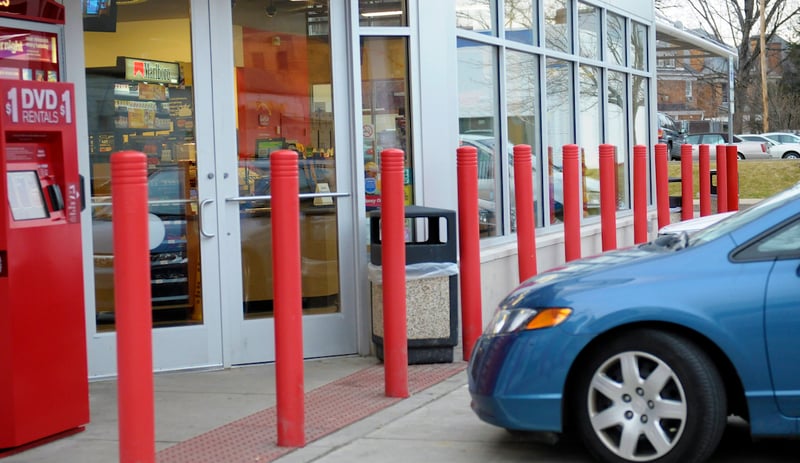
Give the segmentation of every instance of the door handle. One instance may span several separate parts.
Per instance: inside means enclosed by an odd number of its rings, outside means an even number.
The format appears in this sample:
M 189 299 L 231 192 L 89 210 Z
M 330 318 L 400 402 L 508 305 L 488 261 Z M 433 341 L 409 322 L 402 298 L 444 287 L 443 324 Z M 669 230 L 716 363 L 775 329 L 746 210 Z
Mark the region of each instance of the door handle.
M 199 226 L 201 235 L 207 238 L 212 238 L 216 236 L 215 233 L 210 233 L 205 230 L 204 224 L 203 213 L 205 206 L 214 202 L 213 199 L 208 198 L 201 201 L 198 212 Z

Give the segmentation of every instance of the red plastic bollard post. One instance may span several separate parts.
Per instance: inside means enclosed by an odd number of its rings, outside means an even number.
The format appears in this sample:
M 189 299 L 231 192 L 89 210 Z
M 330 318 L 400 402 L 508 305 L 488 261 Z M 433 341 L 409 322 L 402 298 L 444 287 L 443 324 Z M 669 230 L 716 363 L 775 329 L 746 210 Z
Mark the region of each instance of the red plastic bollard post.
M 154 408 L 154 395 L 152 357 L 152 325 L 148 214 L 147 162 L 145 153 L 133 151 L 122 151 L 111 155 L 114 273 L 117 340 L 119 443 L 120 463 L 151 463 L 155 461 Z
M 300 235 L 299 228 L 298 163 L 297 153 L 290 150 L 279 150 L 270 154 L 271 196 L 271 217 L 272 239 L 275 350 L 277 433 L 278 446 L 301 447 L 305 445 L 304 421 L 304 383 L 303 360 L 302 305 Z
M 616 241 L 617 226 L 616 228 L 616 175 L 615 146 L 608 144 L 600 144 L 599 149 L 600 202 L 601 210 L 601 225 L 602 251 L 614 250 L 617 246 Z
M 534 197 L 532 179 L 532 157 L 530 145 L 519 144 L 513 147 L 515 209 L 516 213 L 516 223 L 519 275 L 520 281 L 526 280 L 537 273 L 534 213 Z
M 711 211 L 710 182 L 710 160 L 709 145 L 705 144 L 701 144 L 699 147 L 699 190 L 700 216 L 705 216 L 710 215 Z
M 477 148 L 469 146 L 464 146 L 457 149 L 458 225 L 459 231 L 458 243 L 459 247 L 459 267 L 462 325 L 463 360 L 468 360 L 482 329 L 480 254 L 480 241 L 478 195 Z
M 739 211 L 739 196 L 738 173 L 738 156 L 737 147 L 734 145 L 729 145 L 726 147 L 727 177 L 727 201 L 728 211 Z
M 397 149 L 386 149 L 381 152 L 381 173 L 382 177 L 381 200 L 381 217 L 383 292 L 385 393 L 388 397 L 404 398 L 409 396 L 406 297 L 405 213 L 403 180 L 404 172 L 404 151 Z
M 634 240 L 635 244 L 643 243 L 647 241 L 648 236 L 647 229 L 647 178 L 647 148 L 643 145 L 634 145 L 633 172 L 633 198 L 634 220 Z
M 657 218 L 659 230 L 670 223 L 669 190 L 667 160 L 667 144 L 660 143 L 655 145 L 655 165 L 656 187 Z
M 684 144 L 681 147 L 681 160 L 680 164 L 681 176 L 681 220 L 688 220 L 693 218 L 694 214 L 694 209 L 693 170 L 692 145 Z
M 716 159 L 717 181 L 717 212 L 728 212 L 728 183 L 727 160 L 726 145 L 716 145 Z
M 579 147 L 574 144 L 563 145 L 562 151 L 563 165 L 563 215 L 565 239 L 565 260 L 568 261 L 579 259 L 581 255 L 580 226 L 581 214 L 579 183 Z

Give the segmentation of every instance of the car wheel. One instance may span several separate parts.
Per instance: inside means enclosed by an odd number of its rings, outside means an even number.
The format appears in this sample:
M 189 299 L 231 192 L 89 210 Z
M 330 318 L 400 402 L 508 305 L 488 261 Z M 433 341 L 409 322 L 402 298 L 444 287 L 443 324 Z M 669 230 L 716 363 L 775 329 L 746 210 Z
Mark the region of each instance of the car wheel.
M 741 153 L 737 153 L 737 158 L 740 160 L 744 160 L 745 158 L 745 156 Z
M 598 348 L 580 368 L 572 398 L 577 406 L 575 421 L 579 435 L 589 451 L 601 461 L 618 463 L 624 462 L 692 463 L 704 461 L 716 448 L 726 425 L 726 397 L 723 383 L 713 364 L 704 352 L 682 337 L 655 330 L 641 330 L 621 336 Z
M 800 159 L 800 154 L 796 152 L 787 152 L 781 157 L 784 159 Z

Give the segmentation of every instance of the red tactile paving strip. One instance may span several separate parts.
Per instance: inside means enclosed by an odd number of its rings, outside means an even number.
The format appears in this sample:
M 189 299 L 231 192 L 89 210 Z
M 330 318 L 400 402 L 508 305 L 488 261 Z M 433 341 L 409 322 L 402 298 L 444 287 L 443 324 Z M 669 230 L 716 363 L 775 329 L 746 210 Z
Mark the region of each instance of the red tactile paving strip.
M 276 408 L 271 407 L 158 452 L 156 456 L 157 463 L 170 463 L 269 462 L 295 449 L 277 446 Z M 305 432 L 306 444 L 311 442 L 373 414 L 401 400 L 385 396 L 384 369 L 382 365 L 370 367 L 306 393 L 305 398 Z M 409 393 L 413 395 L 446 379 L 464 370 L 467 363 L 458 362 L 446 364 L 410 365 L 408 371 Z

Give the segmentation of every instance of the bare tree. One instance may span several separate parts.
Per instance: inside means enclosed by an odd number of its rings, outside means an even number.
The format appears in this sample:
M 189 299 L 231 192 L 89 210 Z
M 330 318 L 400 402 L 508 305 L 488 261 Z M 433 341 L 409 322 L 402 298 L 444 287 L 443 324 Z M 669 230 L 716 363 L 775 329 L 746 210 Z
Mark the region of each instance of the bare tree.
M 727 43 L 737 48 L 738 62 L 736 66 L 734 90 L 737 110 L 734 117 L 734 131 L 740 131 L 743 126 L 743 115 L 762 105 L 756 99 L 760 93 L 751 91 L 760 81 L 758 73 L 761 52 L 752 39 L 759 34 L 759 0 L 655 0 L 656 8 L 668 17 L 679 18 L 688 14 L 699 21 L 702 28 L 713 38 L 722 43 Z M 800 7 L 797 0 L 764 0 L 766 27 L 764 38 L 769 43 L 779 30 L 785 29 L 800 11 Z

